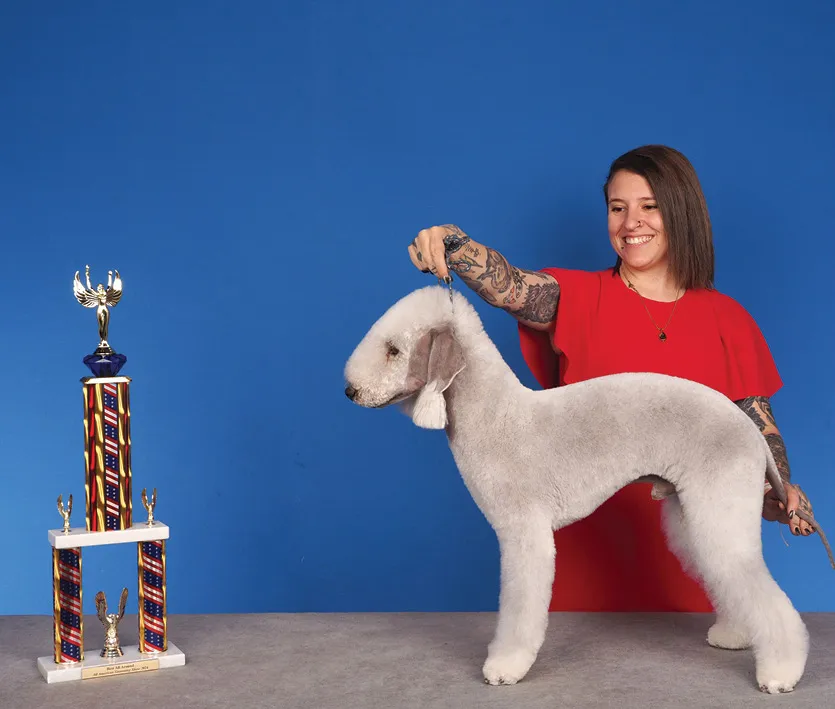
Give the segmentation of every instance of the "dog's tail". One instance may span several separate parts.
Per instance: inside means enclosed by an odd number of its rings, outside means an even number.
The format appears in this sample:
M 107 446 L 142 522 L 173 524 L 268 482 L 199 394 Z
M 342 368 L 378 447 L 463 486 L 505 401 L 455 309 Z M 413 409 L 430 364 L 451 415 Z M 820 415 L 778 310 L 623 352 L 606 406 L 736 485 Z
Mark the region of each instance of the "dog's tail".
M 774 456 L 765 438 L 763 437 L 766 453 L 766 479 L 773 489 L 777 491 L 778 498 L 785 506 L 787 503 L 787 496 L 783 482 L 776 464 Z M 811 525 L 814 530 L 818 533 L 826 549 L 832 568 L 835 569 L 835 558 L 824 532 L 811 513 L 807 513 L 799 509 L 795 511 L 799 517 Z
M 779 500 L 785 505 L 787 501 L 787 497 L 784 485 L 772 451 L 764 436 L 762 441 L 765 443 L 766 461 L 766 479 L 772 489 L 776 490 Z

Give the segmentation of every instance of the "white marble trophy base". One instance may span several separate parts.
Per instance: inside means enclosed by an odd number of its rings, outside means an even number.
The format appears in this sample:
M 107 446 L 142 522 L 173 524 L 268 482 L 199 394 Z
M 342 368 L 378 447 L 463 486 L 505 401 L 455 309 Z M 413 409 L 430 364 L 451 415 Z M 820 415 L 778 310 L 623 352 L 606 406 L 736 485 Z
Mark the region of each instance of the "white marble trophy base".
M 162 522 L 156 521 L 151 527 L 144 523 L 134 523 L 130 529 L 92 532 L 82 528 L 72 528 L 65 534 L 62 529 L 54 529 L 48 530 L 49 543 L 54 548 L 60 549 L 107 545 L 112 544 L 161 540 L 169 538 L 169 527 Z
M 79 663 L 65 664 L 55 663 L 53 656 L 40 657 L 37 662 L 39 671 L 49 684 L 55 683 L 115 676 L 151 671 L 185 665 L 185 654 L 170 641 L 165 653 L 139 654 L 138 645 L 123 646 L 123 657 L 105 658 L 99 656 L 100 648 L 85 650 L 85 659 Z

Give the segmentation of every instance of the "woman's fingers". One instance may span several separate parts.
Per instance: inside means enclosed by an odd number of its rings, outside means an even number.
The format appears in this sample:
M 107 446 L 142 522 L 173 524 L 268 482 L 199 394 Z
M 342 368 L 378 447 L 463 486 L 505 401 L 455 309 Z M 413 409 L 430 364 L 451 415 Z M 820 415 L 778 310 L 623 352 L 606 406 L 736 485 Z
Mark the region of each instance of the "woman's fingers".
M 810 503 L 806 494 L 799 485 L 795 485 L 794 487 L 799 497 L 798 509 L 809 516 L 813 516 L 811 503 Z M 811 524 L 806 521 L 801 519 L 799 524 L 800 528 L 800 533 L 807 536 L 815 532 Z
M 422 259 L 422 255 L 417 248 L 415 242 L 412 242 L 408 247 L 408 251 L 410 259 L 415 267 L 423 272 L 428 273 L 429 271 Z
M 811 515 L 811 506 L 802 490 L 798 486 L 786 483 L 785 486 L 787 498 L 787 509 L 790 529 L 794 535 L 798 536 L 803 535 L 807 536 L 815 532 L 811 525 L 797 514 L 798 510 L 803 510 L 806 514 Z
M 800 535 L 800 519 L 796 514 L 797 508 L 799 507 L 800 497 L 794 486 L 790 484 L 785 484 L 784 487 L 786 492 L 787 500 L 786 505 L 790 528 L 793 534 Z
M 430 239 L 428 230 L 422 230 L 413 241 L 413 246 L 415 257 L 413 261 L 420 270 L 426 273 L 434 272 L 435 267 L 430 246 Z
M 769 489 L 764 498 L 763 511 L 762 517 L 768 521 L 775 521 L 789 526 L 791 532 L 796 536 L 807 536 L 816 532 L 811 524 L 799 516 L 798 511 L 802 511 L 811 516 L 812 512 L 810 503 L 801 489 L 797 486 L 785 482 L 784 486 L 787 497 L 787 506 L 780 501 L 773 490 Z
M 763 509 L 763 518 L 767 521 L 783 521 L 782 517 L 784 516 L 781 503 L 777 499 L 767 495 L 764 500 Z M 784 522 L 788 522 L 787 517 Z
M 772 487 L 768 485 L 764 498 L 763 509 L 763 518 L 769 521 L 776 521 L 780 523 L 787 524 L 790 522 L 784 505 L 781 501 Z
M 438 227 L 434 227 L 429 231 L 428 244 L 434 265 L 436 270 L 432 272 L 439 278 L 446 280 L 449 275 L 445 255 L 445 247 L 443 239 L 447 234 L 446 228 Z
M 442 227 L 433 227 L 419 232 L 408 248 L 410 258 L 414 266 L 425 273 L 431 273 L 442 279 L 447 279 L 448 271 L 445 258 L 444 238 L 448 232 Z

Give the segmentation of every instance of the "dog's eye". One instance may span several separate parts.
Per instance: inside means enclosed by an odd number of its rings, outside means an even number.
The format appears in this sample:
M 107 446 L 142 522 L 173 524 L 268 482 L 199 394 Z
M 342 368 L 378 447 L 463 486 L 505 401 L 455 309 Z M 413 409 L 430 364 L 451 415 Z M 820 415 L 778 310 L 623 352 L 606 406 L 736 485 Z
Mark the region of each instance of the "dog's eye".
M 387 350 L 387 354 L 390 358 L 399 355 L 400 351 L 394 344 L 388 342 Z

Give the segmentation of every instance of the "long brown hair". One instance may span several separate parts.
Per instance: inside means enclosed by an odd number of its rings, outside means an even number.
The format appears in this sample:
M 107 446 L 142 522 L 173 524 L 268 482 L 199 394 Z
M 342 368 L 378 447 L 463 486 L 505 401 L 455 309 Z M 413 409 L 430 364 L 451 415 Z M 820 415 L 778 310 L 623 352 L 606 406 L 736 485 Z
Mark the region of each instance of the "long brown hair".
M 668 240 L 670 269 L 678 285 L 685 288 L 713 288 L 714 274 L 714 252 L 711 223 L 704 195 L 694 168 L 687 158 L 677 150 L 663 145 L 647 145 L 632 150 L 618 157 L 611 165 L 603 191 L 608 207 L 608 187 L 614 175 L 621 169 L 645 177 L 653 192 L 659 208 Z M 613 270 L 618 274 L 622 261 L 619 255 Z

